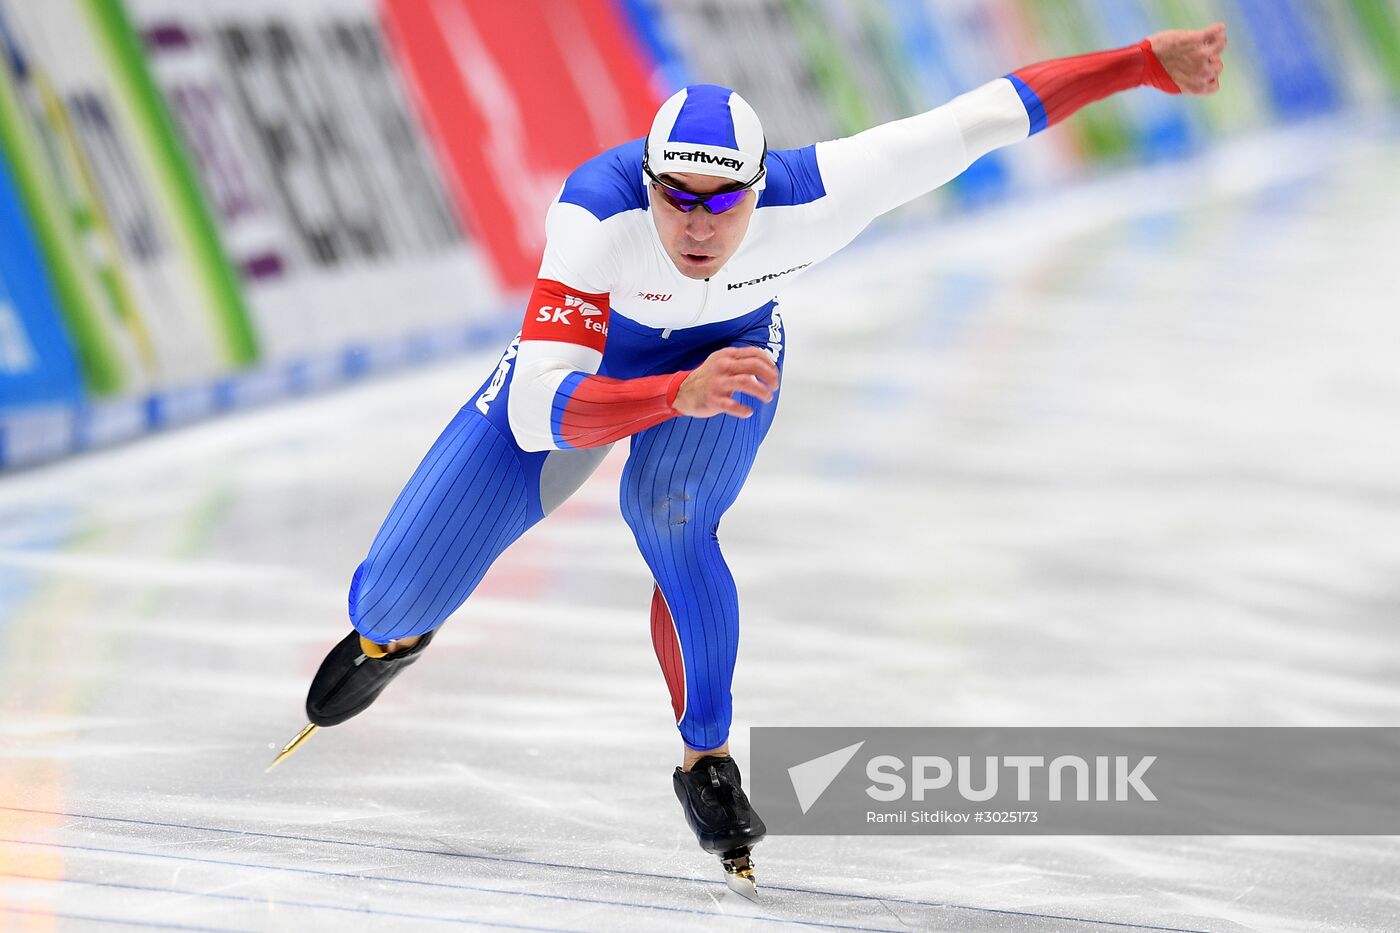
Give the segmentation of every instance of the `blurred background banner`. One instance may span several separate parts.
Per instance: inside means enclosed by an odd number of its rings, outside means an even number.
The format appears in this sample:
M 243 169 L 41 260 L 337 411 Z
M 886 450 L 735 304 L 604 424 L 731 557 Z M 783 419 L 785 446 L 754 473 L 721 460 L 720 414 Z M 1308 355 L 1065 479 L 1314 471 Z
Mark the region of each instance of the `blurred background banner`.
M 461 215 L 485 243 L 503 286 L 521 290 L 533 284 L 543 246 L 542 216 L 570 170 L 597 153 L 644 133 L 662 99 L 650 79 L 644 49 L 615 0 L 514 0 L 508 4 L 474 0 L 383 0 L 384 16 L 452 181 Z
M 43 455 L 45 445 L 54 445 L 60 453 L 71 411 L 82 399 L 82 383 L 77 361 L 59 321 L 55 298 L 43 270 L 43 260 L 23 210 L 15 184 L 7 168 L 0 166 L 0 237 L 5 245 L 0 251 L 0 398 L 5 398 L 15 412 L 23 411 L 28 427 L 22 437 L 36 448 L 32 456 Z M 24 459 L 25 452 L 10 452 L 11 458 Z M 10 458 L 0 449 L 0 460 Z
M 1031 61 L 1132 43 L 1156 30 L 1226 21 L 1232 37 L 1221 94 L 1202 102 L 1138 92 L 1098 104 L 1037 144 L 993 153 L 950 185 L 900 212 L 914 217 L 965 208 L 1128 164 L 1190 156 L 1229 138 L 1324 114 L 1392 112 L 1400 95 L 1400 0 L 754 0 L 206 0 L 0 0 L 0 221 L 6 240 L 0 267 L 0 469 L 36 462 L 210 414 L 499 340 L 518 323 L 520 298 L 538 269 L 544 211 L 572 167 L 605 149 L 643 134 L 659 101 L 686 82 L 733 85 L 755 105 L 775 148 L 806 145 L 920 111 Z
M 43 150 L 36 166 L 46 189 L 69 193 L 70 232 L 82 243 L 74 260 L 96 270 L 109 300 L 98 304 L 95 314 L 117 313 L 127 324 L 135 353 L 124 383 L 161 388 L 179 384 L 198 384 L 255 359 L 257 350 L 241 296 L 226 267 L 200 193 L 189 182 L 187 164 L 160 111 L 161 106 L 142 77 L 146 74 L 121 10 L 105 0 L 66 0 L 46 4 L 6 3 L 12 74 L 25 105 L 18 130 L 42 140 Z M 99 392 L 124 387 L 98 384 Z
M 282 3 L 217 0 L 195 5 L 167 0 L 131 0 L 151 65 L 219 222 L 224 244 L 241 275 L 262 344 L 263 391 L 275 391 L 281 378 L 301 390 L 420 352 L 409 336 L 425 341 L 498 311 L 499 298 L 483 256 L 457 222 L 444 181 L 385 40 L 372 1 Z

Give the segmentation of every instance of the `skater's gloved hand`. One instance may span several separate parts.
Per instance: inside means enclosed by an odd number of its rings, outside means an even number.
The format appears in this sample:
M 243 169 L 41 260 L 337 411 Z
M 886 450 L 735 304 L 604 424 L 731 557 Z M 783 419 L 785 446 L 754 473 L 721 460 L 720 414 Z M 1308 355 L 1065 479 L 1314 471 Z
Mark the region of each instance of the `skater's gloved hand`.
M 772 401 L 779 382 L 779 370 L 765 349 L 754 347 L 720 349 L 714 352 L 683 381 L 673 404 L 674 408 L 683 415 L 706 418 L 719 414 L 727 414 L 747 419 L 754 410 L 730 397 L 736 392 L 742 392 L 765 402 Z
M 1227 44 L 1226 29 L 1224 23 L 1217 23 L 1203 30 L 1170 30 L 1157 33 L 1149 38 L 1153 52 L 1176 84 L 1185 94 L 1208 95 L 1219 91 L 1219 76 L 1223 69 L 1222 53 Z

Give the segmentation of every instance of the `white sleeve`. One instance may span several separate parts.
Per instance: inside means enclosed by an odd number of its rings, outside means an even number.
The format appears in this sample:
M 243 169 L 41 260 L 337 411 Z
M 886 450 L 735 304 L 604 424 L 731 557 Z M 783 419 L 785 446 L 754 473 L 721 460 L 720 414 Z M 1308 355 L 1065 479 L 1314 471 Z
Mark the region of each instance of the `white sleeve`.
M 866 222 L 944 184 L 963 172 L 971 163 L 992 150 L 1028 137 L 1030 126 L 1029 117 L 1017 91 L 1007 79 L 999 78 L 960 96 L 946 104 L 916 116 L 884 124 L 847 138 L 817 144 L 816 153 L 826 191 L 842 209 L 863 216 Z
M 543 307 L 561 305 L 572 297 L 597 305 L 601 295 L 605 314 L 607 297 L 612 288 L 618 256 L 605 225 L 582 206 L 554 201 L 546 218 L 547 240 L 538 282 L 525 311 L 525 335 Z M 565 378 L 572 372 L 596 373 L 602 361 L 601 341 L 593 341 L 595 347 L 571 340 L 531 339 L 522 335 L 506 409 L 511 430 L 521 448 L 530 452 L 557 448 L 553 427 L 553 412 L 556 396 Z M 583 322 L 576 314 L 570 319 L 579 326 Z

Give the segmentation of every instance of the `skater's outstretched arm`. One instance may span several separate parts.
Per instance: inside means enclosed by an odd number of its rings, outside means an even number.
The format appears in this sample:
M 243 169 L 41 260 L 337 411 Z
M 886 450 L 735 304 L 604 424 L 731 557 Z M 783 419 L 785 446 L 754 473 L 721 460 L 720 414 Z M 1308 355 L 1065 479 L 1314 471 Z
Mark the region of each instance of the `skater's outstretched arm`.
M 1204 30 L 1169 30 L 1120 49 L 1046 61 L 1024 67 L 962 95 L 940 107 L 906 119 L 888 123 L 844 139 L 818 144 L 816 151 L 828 192 L 848 213 L 852 205 L 866 204 L 864 222 L 948 182 L 981 156 L 1053 126 L 1090 103 L 1135 87 L 1149 86 L 1168 93 L 1210 94 L 1218 90 L 1226 37 L 1224 24 L 1218 23 Z

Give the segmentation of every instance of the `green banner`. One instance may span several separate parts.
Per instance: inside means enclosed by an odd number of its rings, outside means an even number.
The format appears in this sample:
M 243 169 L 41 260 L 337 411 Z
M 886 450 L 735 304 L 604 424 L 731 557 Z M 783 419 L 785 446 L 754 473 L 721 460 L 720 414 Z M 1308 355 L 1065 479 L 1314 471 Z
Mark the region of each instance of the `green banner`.
M 211 214 L 170 115 L 147 66 L 140 41 L 119 0 L 84 0 L 84 7 L 94 25 L 97 36 L 113 70 L 119 98 L 129 106 L 137 138 L 151 164 L 153 181 L 173 223 L 178 248 L 192 267 L 209 311 L 214 318 L 229 362 L 240 367 L 258 359 L 257 343 L 237 278 L 223 250 Z
M 1374 52 L 1393 95 L 1400 96 L 1400 26 L 1396 23 L 1400 15 L 1388 0 L 1351 0 L 1350 8 L 1362 27 L 1362 31 Z
M 120 271 L 110 259 L 112 234 L 94 200 L 90 174 L 82 170 L 58 94 L 15 30 L 7 9 L 0 7 L 0 36 L 5 46 L 5 67 L 0 68 L 0 144 L 15 176 L 20 196 L 48 267 L 61 315 L 72 338 L 87 389 L 99 396 L 140 387 L 152 358 L 150 336 L 132 308 Z

